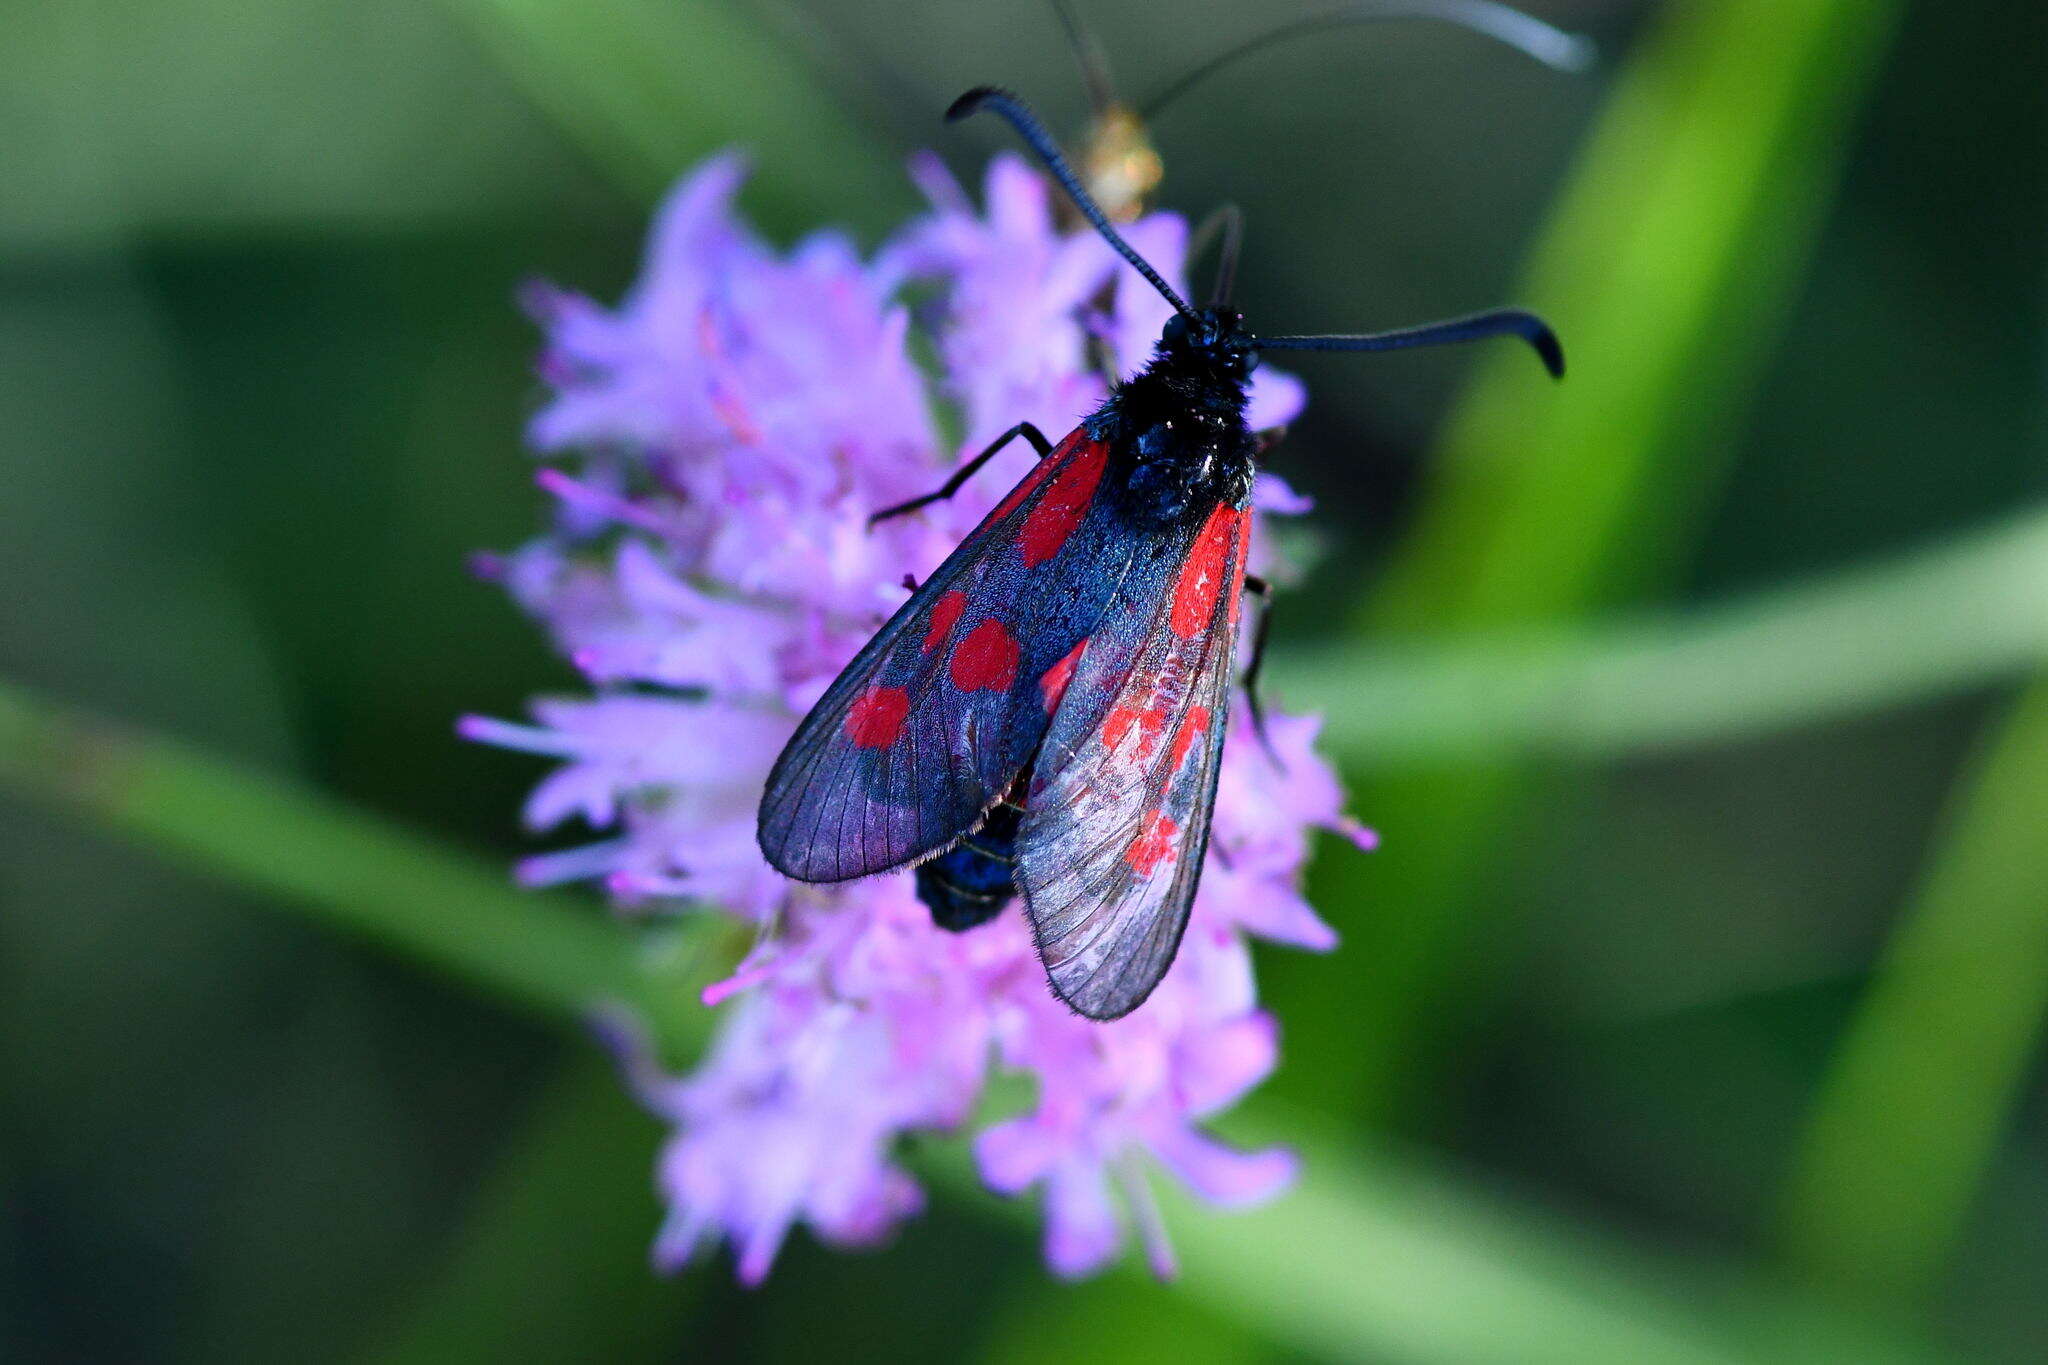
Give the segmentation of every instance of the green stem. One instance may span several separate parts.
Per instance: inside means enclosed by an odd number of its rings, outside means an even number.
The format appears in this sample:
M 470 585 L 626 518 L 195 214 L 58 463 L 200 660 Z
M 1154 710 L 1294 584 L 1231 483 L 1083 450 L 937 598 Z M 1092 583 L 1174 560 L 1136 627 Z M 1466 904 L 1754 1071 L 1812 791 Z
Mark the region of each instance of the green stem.
M 132 733 L 56 708 L 0 683 L 0 781 L 34 798 L 66 805 L 186 866 L 296 906 L 328 925 L 464 979 L 518 1004 L 579 1018 L 602 1006 L 625 1006 L 652 1023 L 668 1047 L 689 1047 L 703 1035 L 702 1010 L 684 989 L 692 957 L 674 932 L 631 934 L 585 901 L 519 891 L 499 871 L 331 798 L 162 738 Z
M 1597 758 L 1716 742 L 1853 715 L 2020 676 L 2048 662 L 2048 615 L 2040 610 L 2040 584 L 2048 581 L 2048 511 L 2036 511 L 1930 549 L 1717 606 L 1590 631 L 1408 646 L 1369 642 L 1296 651 L 1275 658 L 1273 677 L 1288 703 L 1325 714 L 1324 740 L 1346 759 L 1394 766 L 1522 751 Z
M 1953 1249 L 2048 1024 L 2048 680 L 2035 683 L 1993 733 L 1959 787 L 1923 883 L 1903 914 L 1819 1094 L 1787 1186 L 1780 1228 L 1785 1257 L 1813 1277 L 1880 1302 L 1925 1297 Z

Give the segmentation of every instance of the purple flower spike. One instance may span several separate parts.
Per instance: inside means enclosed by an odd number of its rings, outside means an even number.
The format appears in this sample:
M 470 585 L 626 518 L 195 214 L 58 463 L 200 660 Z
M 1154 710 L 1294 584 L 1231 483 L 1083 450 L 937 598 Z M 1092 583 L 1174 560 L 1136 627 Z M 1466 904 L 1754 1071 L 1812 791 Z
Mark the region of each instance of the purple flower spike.
M 1209 862 L 1178 961 L 1144 1007 L 1107 1025 L 1074 1016 L 1051 995 L 1019 909 L 962 935 L 936 929 L 905 874 L 831 887 L 795 885 L 769 870 L 754 843 L 755 810 L 770 766 L 801 715 L 884 618 L 1029 467 L 1029 451 L 1010 450 L 952 500 L 869 530 L 868 513 L 935 487 L 956 460 L 1020 418 L 1061 433 L 1103 395 L 1089 343 L 1107 344 L 1127 369 L 1143 362 L 1165 311 L 1094 236 L 1058 232 L 1044 182 L 1013 158 L 993 163 L 982 210 L 928 158 L 912 170 L 934 207 L 868 260 L 828 233 L 779 254 L 757 240 L 731 209 L 742 163 L 724 155 L 683 181 L 659 214 L 640 281 L 615 310 L 544 284 L 524 296 L 547 336 L 538 371 L 553 393 L 529 427 L 532 445 L 558 462 L 543 473 L 552 529 L 520 549 L 479 562 L 548 632 L 595 693 L 534 702 L 530 724 L 465 717 L 462 735 L 557 761 L 524 810 L 535 830 L 577 821 L 603 836 L 522 863 L 523 882 L 594 881 L 623 908 L 728 914 L 760 927 L 759 945 L 703 998 L 723 1013 L 714 1045 L 689 1076 L 664 1076 L 629 1030 L 609 1029 L 629 1085 L 672 1129 L 657 1175 L 669 1212 L 652 1255 L 667 1270 L 723 1240 L 749 1285 L 765 1277 L 795 1224 L 838 1246 L 874 1245 L 922 1207 L 922 1191 L 893 1155 L 905 1134 L 958 1130 L 999 1068 L 1035 1081 L 1036 1106 L 972 1137 L 980 1175 L 997 1192 L 1040 1191 L 1048 1266 L 1062 1277 L 1094 1274 L 1118 1254 L 1132 1226 L 1158 1274 L 1173 1272 L 1150 1182 L 1164 1174 L 1220 1207 L 1251 1205 L 1283 1191 L 1296 1169 L 1290 1152 L 1228 1148 L 1202 1127 L 1277 1065 L 1278 1026 L 1257 1007 L 1249 938 L 1327 951 L 1337 938 L 1299 894 L 1313 829 L 1364 841 L 1315 747 L 1316 720 L 1274 712 L 1268 726 L 1280 765 L 1253 742 L 1241 705 L 1223 767 Z M 1300 411 L 1301 385 L 1266 369 L 1252 397 L 1260 425 L 1280 426 Z M 1154 214 L 1128 232 L 1155 261 L 1179 262 L 1187 237 L 1180 219 Z M 1261 512 L 1298 513 L 1307 503 L 1275 477 L 1261 476 Z M 932 413 L 943 404 L 959 415 L 960 443 L 945 441 Z M 913 329 L 942 366 L 935 382 L 913 360 Z M 915 319 L 897 297 L 913 281 L 929 302 Z

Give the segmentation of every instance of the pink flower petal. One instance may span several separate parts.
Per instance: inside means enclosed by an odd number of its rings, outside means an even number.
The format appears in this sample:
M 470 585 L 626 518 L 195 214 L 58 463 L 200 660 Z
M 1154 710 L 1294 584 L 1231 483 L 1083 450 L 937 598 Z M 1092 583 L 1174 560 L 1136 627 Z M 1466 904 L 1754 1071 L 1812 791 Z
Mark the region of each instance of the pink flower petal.
M 1045 1252 L 1049 1268 L 1061 1278 L 1080 1278 L 1098 1271 L 1115 1257 L 1122 1243 L 1122 1224 L 1111 1198 L 1108 1182 L 1100 1165 L 1070 1160 L 1054 1171 L 1046 1183 L 1046 1225 Z
M 1294 1180 L 1299 1162 L 1292 1152 L 1276 1146 L 1246 1153 L 1189 1129 L 1155 1140 L 1154 1153 L 1174 1174 L 1204 1199 L 1226 1208 L 1248 1207 L 1271 1200 Z
M 975 1141 L 974 1152 L 981 1179 L 991 1189 L 1002 1194 L 1018 1194 L 1043 1178 L 1060 1156 L 1060 1147 L 1055 1136 L 1029 1119 L 1015 1119 L 994 1126 L 984 1131 Z

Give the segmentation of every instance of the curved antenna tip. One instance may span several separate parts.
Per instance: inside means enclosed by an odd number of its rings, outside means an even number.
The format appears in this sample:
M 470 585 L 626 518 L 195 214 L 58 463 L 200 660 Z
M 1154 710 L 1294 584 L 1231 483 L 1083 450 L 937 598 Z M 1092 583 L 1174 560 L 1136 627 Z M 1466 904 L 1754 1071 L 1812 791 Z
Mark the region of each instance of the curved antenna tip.
M 1591 39 L 1561 29 L 1495 0 L 1355 0 L 1349 4 L 1287 22 L 1243 41 L 1192 69 L 1139 105 L 1140 116 L 1149 120 L 1187 91 L 1221 69 L 1282 40 L 1355 23 L 1396 20 L 1419 20 L 1449 23 L 1500 42 L 1549 67 L 1568 74 L 1580 74 L 1594 66 L 1599 52 Z
M 1353 335 L 1315 335 L 1262 337 L 1254 343 L 1261 349 L 1319 351 L 1385 351 L 1470 342 L 1505 335 L 1519 337 L 1532 346 L 1553 378 L 1562 379 L 1566 366 L 1562 346 L 1556 334 L 1542 318 L 1526 310 L 1510 307 L 1390 332 Z
M 1561 32 L 1554 43 L 1549 45 L 1538 55 L 1538 59 L 1562 73 L 1576 75 L 1585 73 L 1597 66 L 1600 56 L 1599 45 L 1587 36 Z
M 960 95 L 947 109 L 944 116 L 946 122 L 957 122 L 972 115 L 986 102 L 993 97 L 1006 96 L 1010 93 L 996 86 L 978 86 Z

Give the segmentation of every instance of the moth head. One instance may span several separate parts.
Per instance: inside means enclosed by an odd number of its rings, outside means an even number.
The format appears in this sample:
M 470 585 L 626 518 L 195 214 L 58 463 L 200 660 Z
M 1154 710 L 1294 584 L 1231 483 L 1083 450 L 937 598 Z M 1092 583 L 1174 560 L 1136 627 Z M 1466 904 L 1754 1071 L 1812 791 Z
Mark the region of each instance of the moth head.
M 1228 307 L 1214 306 L 1187 313 L 1177 312 L 1169 317 L 1163 328 L 1159 345 L 1162 355 L 1186 364 L 1243 379 L 1258 366 L 1257 340 L 1243 328 L 1242 315 Z

